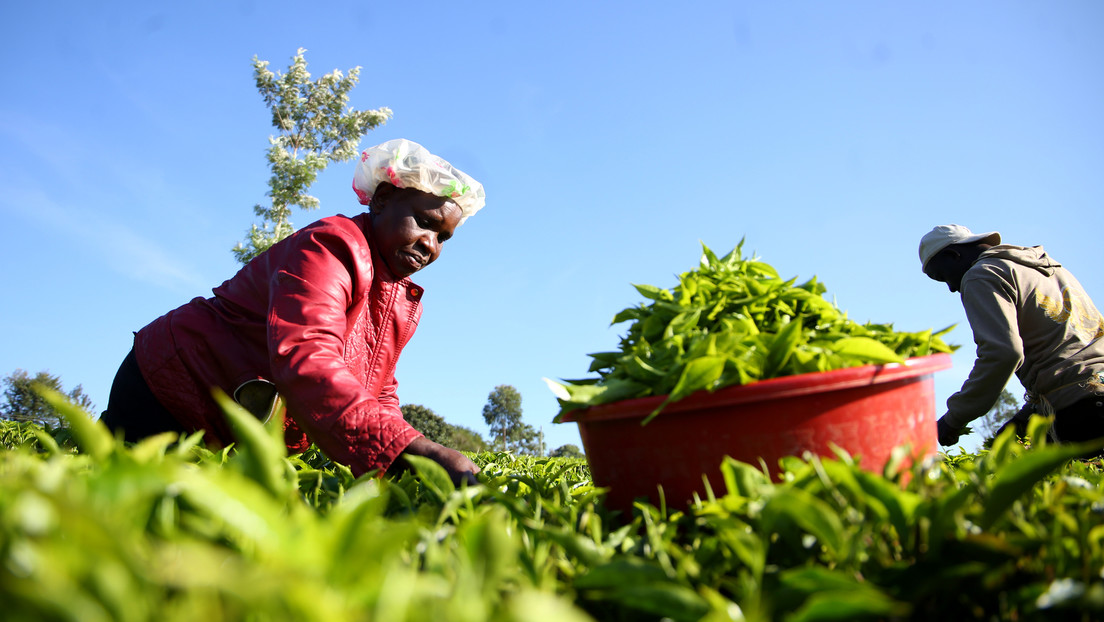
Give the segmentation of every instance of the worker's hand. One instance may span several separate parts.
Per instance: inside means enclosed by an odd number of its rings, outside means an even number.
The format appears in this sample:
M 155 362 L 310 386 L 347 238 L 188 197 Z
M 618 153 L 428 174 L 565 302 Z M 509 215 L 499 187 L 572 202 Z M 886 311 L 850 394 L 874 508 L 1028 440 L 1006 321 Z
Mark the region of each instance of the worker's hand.
M 442 466 L 448 473 L 454 484 L 460 485 L 462 481 L 472 485 L 479 483 L 474 475 L 480 472 L 480 468 L 465 455 L 458 451 L 444 446 L 423 437 L 418 437 L 404 450 L 403 454 L 419 455 L 430 458 Z
M 946 419 L 945 415 L 937 421 L 937 432 L 939 445 L 950 446 L 956 444 L 959 440 L 962 430 L 952 427 Z

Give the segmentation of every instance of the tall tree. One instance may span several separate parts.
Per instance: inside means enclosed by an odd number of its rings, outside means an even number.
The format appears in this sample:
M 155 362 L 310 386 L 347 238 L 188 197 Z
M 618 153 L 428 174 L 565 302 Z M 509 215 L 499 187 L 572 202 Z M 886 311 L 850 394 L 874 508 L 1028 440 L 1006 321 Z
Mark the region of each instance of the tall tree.
M 487 404 L 483 407 L 483 416 L 490 429 L 491 436 L 501 451 L 507 451 L 511 442 L 516 438 L 523 425 L 521 419 L 522 415 L 521 398 L 520 394 L 512 385 L 498 385 L 489 395 Z
M 544 455 L 545 451 L 543 435 L 543 430 L 534 428 L 530 425 L 522 422 L 515 429 L 509 440 L 508 447 L 508 451 L 518 454 L 532 455 L 540 457 Z
M 42 371 L 32 377 L 25 370 L 16 369 L 12 374 L 4 379 L 4 402 L 0 407 L 0 418 L 16 421 L 28 421 L 37 423 L 46 427 L 58 427 L 62 424 L 59 415 L 39 394 L 35 389 L 37 384 L 66 395 L 74 403 L 90 413 L 95 408 L 90 398 L 85 394 L 81 385 L 66 393 L 58 376 Z
M 307 193 L 319 173 L 330 163 L 353 159 L 362 136 L 391 117 L 392 111 L 384 106 L 376 110 L 357 111 L 347 106 L 349 92 L 359 81 L 359 66 L 349 70 L 346 76 L 336 69 L 312 82 L 304 56 L 305 49 L 300 47 L 286 73 L 274 73 L 268 69 L 269 62 L 253 58 L 255 84 L 272 115 L 272 123 L 279 133 L 270 137 L 267 157 L 272 174 L 268 183 L 271 205 L 256 205 L 253 212 L 262 219 L 262 226 L 252 225 L 245 244 L 239 243 L 232 249 L 236 257 L 243 264 L 293 232 L 290 220 L 291 207 L 295 205 L 307 210 L 316 209 L 320 201 Z

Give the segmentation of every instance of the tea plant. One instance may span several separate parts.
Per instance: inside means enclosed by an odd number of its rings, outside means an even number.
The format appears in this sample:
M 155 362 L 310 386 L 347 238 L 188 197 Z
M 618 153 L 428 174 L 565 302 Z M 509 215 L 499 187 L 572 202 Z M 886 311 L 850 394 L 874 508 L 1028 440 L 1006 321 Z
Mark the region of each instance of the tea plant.
M 797 457 L 782 459 L 777 482 L 754 466 L 727 459 L 721 467 L 725 486 L 682 508 L 638 502 L 630 514 L 609 511 L 583 460 L 522 457 L 490 452 L 472 456 L 482 469 L 479 486 L 455 486 L 438 464 L 416 458 L 402 475 L 357 478 L 316 451 L 287 457 L 276 423 L 266 427 L 227 403 L 238 441 L 232 448 L 209 450 L 198 435 L 158 437 L 127 446 L 77 409 L 57 401 L 81 449 L 73 451 L 43 432 L 0 423 L 0 594 L 5 620 L 491 620 L 514 621 L 772 620 L 1090 620 L 1104 618 L 1104 478 L 1099 460 L 1079 459 L 1102 444 L 1048 445 L 1044 419 L 1035 419 L 1023 444 L 1006 432 L 987 453 L 953 455 L 905 469 L 892 460 L 881 475 L 862 470 L 841 450 L 836 459 Z

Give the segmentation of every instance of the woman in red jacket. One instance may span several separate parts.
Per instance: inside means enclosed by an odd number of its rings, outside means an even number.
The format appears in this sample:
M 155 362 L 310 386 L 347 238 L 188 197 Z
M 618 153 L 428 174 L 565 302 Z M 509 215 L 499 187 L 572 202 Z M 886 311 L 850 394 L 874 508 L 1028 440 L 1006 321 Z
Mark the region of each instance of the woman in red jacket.
M 294 233 L 253 259 L 207 298 L 196 298 L 141 329 L 115 380 L 102 421 L 112 430 L 123 430 L 128 441 L 165 431 L 205 431 L 205 439 L 225 444 L 234 440 L 224 416 L 211 395 L 216 387 L 256 412 L 255 401 L 270 405 L 277 392 L 286 403 L 285 438 L 290 451 L 303 451 L 313 441 L 332 459 L 349 466 L 355 474 L 388 470 L 402 453 L 430 457 L 443 466 L 455 480 L 474 482 L 478 467 L 461 453 L 428 440 L 401 417 L 394 368 L 420 317 L 422 290 L 408 278 L 438 258 L 442 245 L 468 217 L 484 206 L 484 190 L 479 183 L 414 142 L 398 138 L 363 152 L 352 187 L 369 211 L 353 217 L 337 216 L 322 219 Z

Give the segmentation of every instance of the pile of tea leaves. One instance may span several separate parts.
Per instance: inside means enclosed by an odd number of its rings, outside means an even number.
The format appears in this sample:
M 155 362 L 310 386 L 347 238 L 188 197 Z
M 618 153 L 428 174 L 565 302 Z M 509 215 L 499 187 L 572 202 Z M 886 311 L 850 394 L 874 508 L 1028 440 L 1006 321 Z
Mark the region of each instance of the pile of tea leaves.
M 892 324 L 858 323 L 823 296 L 827 288 L 815 278 L 796 285 L 797 279 L 783 280 L 772 266 L 755 258 L 743 257 L 743 239 L 732 252 L 720 258 L 704 244 L 699 268 L 679 274 L 679 283 L 669 290 L 650 285 L 633 285 L 647 301 L 620 311 L 611 323 L 629 323 L 628 332 L 620 339 L 619 350 L 589 354 L 593 360 L 588 370 L 598 377 L 559 381 L 545 379 L 562 407 L 556 421 L 571 410 L 638 397 L 667 395 L 651 416 L 658 414 L 665 406 L 698 391 L 752 383 L 764 379 L 874 364 L 905 363 L 906 359 L 955 350 L 940 338 L 953 328 L 907 332 L 895 331 Z

